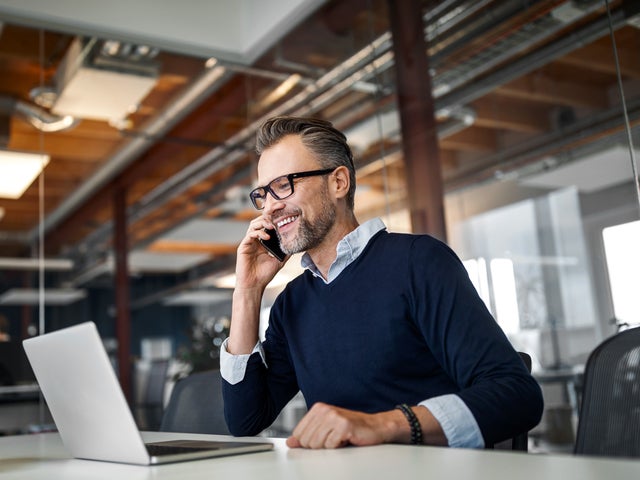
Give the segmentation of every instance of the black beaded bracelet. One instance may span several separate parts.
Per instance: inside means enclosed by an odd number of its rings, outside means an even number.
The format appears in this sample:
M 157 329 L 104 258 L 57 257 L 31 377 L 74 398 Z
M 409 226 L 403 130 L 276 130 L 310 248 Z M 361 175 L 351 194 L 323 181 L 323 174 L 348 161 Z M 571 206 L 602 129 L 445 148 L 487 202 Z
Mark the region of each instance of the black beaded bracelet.
M 411 433 L 411 443 L 415 445 L 421 444 L 423 443 L 422 434 L 422 430 L 419 422 L 416 416 L 412 410 L 407 404 L 401 404 L 396 406 L 397 409 L 401 410 L 407 419 L 410 425 Z

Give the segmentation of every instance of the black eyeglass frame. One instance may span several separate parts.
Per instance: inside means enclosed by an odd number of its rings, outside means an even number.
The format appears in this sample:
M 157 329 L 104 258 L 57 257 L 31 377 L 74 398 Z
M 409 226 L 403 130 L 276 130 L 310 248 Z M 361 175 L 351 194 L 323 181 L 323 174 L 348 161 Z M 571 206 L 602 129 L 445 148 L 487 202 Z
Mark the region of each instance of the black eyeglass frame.
M 254 207 L 258 210 L 264 209 L 264 202 L 261 208 L 259 207 L 256 200 L 259 198 L 266 202 L 267 193 L 270 193 L 275 200 L 283 200 L 294 194 L 294 179 L 316 176 L 327 175 L 335 171 L 337 167 L 333 167 L 335 168 L 299 172 L 293 173 L 275 178 L 265 186 L 255 188 L 248 194 Z M 285 196 L 278 196 L 270 186 L 275 182 L 281 181 L 284 177 L 288 180 L 291 192 Z

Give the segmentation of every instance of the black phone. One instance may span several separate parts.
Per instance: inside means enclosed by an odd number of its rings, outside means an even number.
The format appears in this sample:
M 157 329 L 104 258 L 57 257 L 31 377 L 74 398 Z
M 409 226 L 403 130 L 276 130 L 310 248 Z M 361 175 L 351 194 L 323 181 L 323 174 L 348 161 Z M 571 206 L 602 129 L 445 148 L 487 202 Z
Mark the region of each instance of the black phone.
M 280 246 L 278 237 L 275 229 L 264 229 L 270 236 L 269 240 L 264 240 L 261 238 L 259 238 L 260 243 L 265 247 L 265 249 L 281 262 L 283 262 L 287 255 L 282 251 Z

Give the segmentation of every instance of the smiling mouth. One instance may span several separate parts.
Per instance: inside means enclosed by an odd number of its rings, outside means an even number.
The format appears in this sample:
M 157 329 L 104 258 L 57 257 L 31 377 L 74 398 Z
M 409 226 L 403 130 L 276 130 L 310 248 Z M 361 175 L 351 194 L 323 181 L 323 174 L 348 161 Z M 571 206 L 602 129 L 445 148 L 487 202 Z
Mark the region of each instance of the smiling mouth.
M 294 221 L 299 217 L 297 216 L 288 216 L 276 222 L 276 226 L 278 229 Z

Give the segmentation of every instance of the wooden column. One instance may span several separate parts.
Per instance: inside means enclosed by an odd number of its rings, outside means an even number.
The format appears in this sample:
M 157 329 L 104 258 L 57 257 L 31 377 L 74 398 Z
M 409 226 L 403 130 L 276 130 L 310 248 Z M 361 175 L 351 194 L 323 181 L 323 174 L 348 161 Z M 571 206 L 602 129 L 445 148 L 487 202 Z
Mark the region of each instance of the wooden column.
M 128 244 L 126 210 L 126 189 L 119 187 L 114 190 L 113 201 L 114 240 L 115 276 L 116 326 L 116 334 L 118 342 L 118 365 L 120 384 L 127 401 L 132 402 L 131 363 L 131 344 L 130 333 L 131 329 L 129 280 L 128 269 Z
M 424 37 L 423 13 L 420 0 L 389 0 L 388 4 L 393 43 L 397 84 L 398 107 L 400 115 L 409 204 L 412 225 L 414 233 L 428 233 L 446 242 L 446 230 L 443 205 L 443 190 L 437 131 L 427 53 L 427 47 Z

